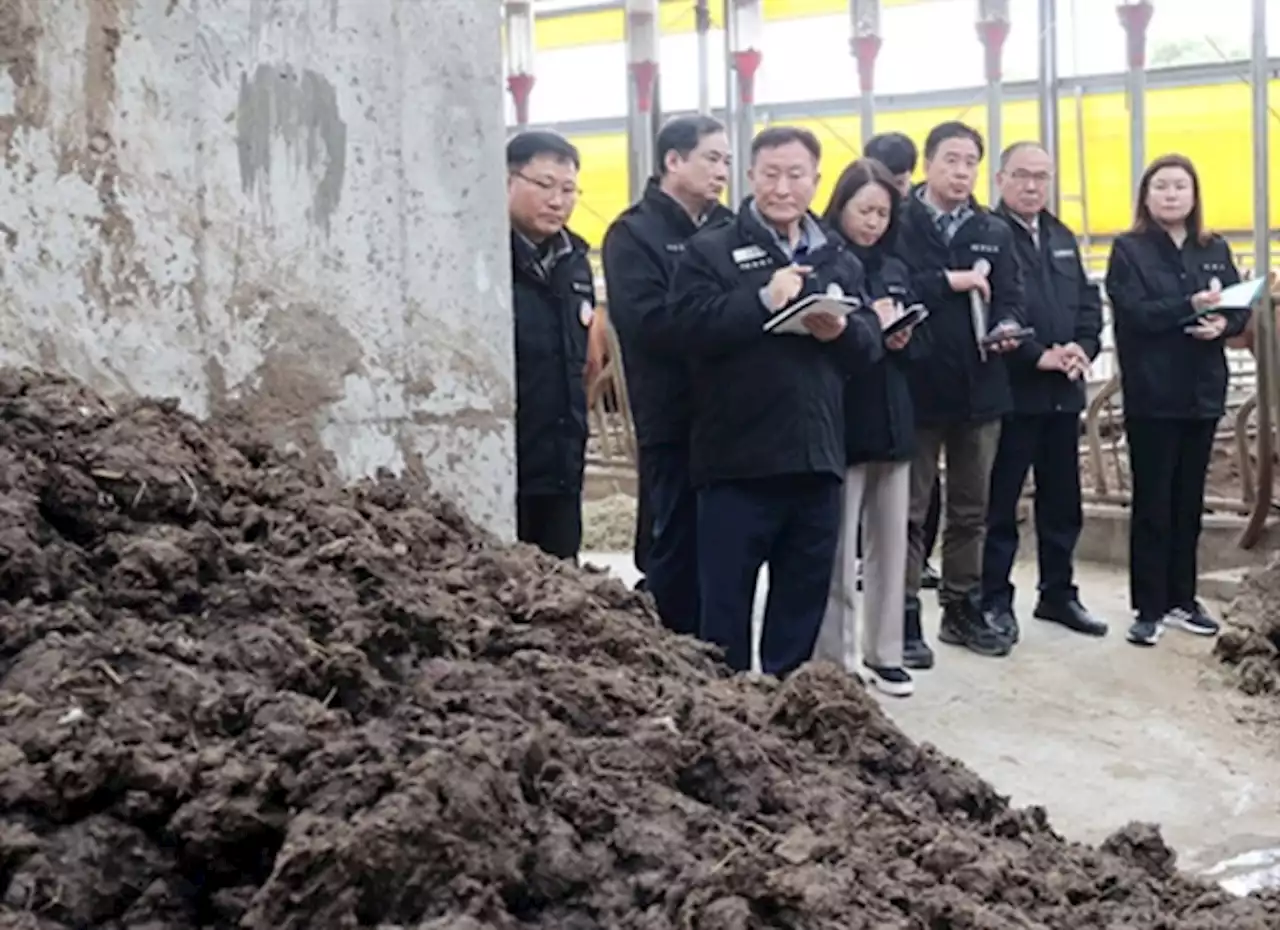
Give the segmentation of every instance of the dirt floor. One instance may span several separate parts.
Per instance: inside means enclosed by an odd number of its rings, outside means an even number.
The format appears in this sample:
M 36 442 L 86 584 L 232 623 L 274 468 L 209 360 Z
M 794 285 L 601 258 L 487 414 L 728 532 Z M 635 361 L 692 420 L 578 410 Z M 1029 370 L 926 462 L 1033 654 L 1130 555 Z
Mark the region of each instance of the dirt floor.
M 1267 567 L 1246 573 L 1241 593 L 1227 613 L 1228 627 L 1216 644 L 1215 653 L 1233 669 L 1236 681 L 1241 689 L 1251 695 L 1274 695 L 1280 697 L 1280 557 L 1276 557 Z
M 661 633 L 644 603 L 605 575 L 570 569 L 522 548 L 503 548 L 422 487 L 389 479 L 343 491 L 326 473 L 285 462 L 243 431 L 206 429 L 164 405 L 141 403 L 116 411 L 74 385 L 9 370 L 0 373 L 0 900 L 4 930 L 234 928 L 289 930 L 344 928 L 627 930 L 1129 928 L 1263 930 L 1280 924 L 1280 895 L 1240 898 L 1174 874 L 1174 858 L 1153 828 L 1133 824 L 1094 849 L 1060 839 L 1039 808 L 1017 809 L 961 764 L 908 740 L 853 680 L 821 665 L 782 683 L 727 675 L 702 646 Z

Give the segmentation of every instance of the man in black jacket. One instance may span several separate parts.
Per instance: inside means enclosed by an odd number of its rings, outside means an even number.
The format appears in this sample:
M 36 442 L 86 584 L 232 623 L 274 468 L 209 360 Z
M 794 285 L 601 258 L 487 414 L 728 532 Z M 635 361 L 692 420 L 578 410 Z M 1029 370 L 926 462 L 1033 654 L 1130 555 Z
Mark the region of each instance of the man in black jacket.
M 1085 406 L 1085 384 L 1089 366 L 1099 352 L 1102 320 L 1100 294 L 1085 272 L 1074 234 L 1045 208 L 1055 169 L 1050 156 L 1037 142 L 1019 142 L 1002 152 L 998 180 L 1002 200 L 994 213 L 1008 222 L 1025 284 L 1027 321 L 1037 332 L 1010 357 L 1008 367 L 1014 410 L 1004 417 L 992 477 L 983 565 L 983 604 L 1012 646 L 1019 634 L 1010 575 L 1018 548 L 1017 506 L 1029 469 L 1035 474 L 1034 514 L 1038 552 L 1039 598 L 1033 616 L 1088 635 L 1104 636 L 1108 627 L 1083 608 L 1073 578 L 1073 558 L 1082 525 L 1079 455 L 1080 415 Z
M 906 638 L 909 652 L 923 652 L 918 610 L 911 609 L 918 592 L 923 561 L 923 528 L 941 454 L 945 450 L 947 464 L 941 599 L 943 612 L 940 640 L 991 656 L 1008 655 L 1007 640 L 981 608 L 982 559 L 991 469 L 997 448 L 1001 418 L 1012 406 L 1002 354 L 1017 349 L 1017 340 L 997 337 L 1023 324 L 1023 287 L 1008 225 L 978 205 L 972 195 L 985 149 L 980 133 L 961 122 L 945 122 L 932 129 L 924 146 L 926 181 L 914 188 L 904 204 L 898 236 L 898 253 L 911 269 L 914 294 L 929 308 L 930 362 L 914 367 L 911 375 L 919 448 L 913 464 Z M 973 295 L 982 298 L 981 312 L 974 314 Z M 979 344 L 992 334 L 998 338 L 992 345 Z
M 516 373 L 517 537 L 561 558 L 576 560 L 582 539 L 581 499 L 588 428 L 584 378 L 588 377 L 589 331 L 595 325 L 595 291 L 587 244 L 565 228 L 577 200 L 580 159 L 576 148 L 561 136 L 548 132 L 526 132 L 512 138 L 507 146 L 508 200 L 511 234 Z
M 811 294 L 859 295 L 863 282 L 860 262 L 831 239 L 809 209 L 818 181 L 820 144 L 808 130 L 781 126 L 764 130 L 752 141 L 750 177 L 752 192 L 734 221 L 701 231 L 691 238 L 675 273 L 668 305 L 669 338 L 679 339 L 691 361 L 691 478 L 698 491 L 698 548 L 702 637 L 725 648 L 727 662 L 736 670 L 750 669 L 754 594 L 761 565 L 769 564 L 770 586 L 761 642 L 761 667 L 766 674 L 785 675 L 810 658 L 822 620 L 839 532 L 841 479 L 845 469 L 843 393 L 847 372 L 883 356 L 883 337 L 876 313 L 862 308 L 849 316 L 826 314 L 806 319 L 806 334 L 769 334 L 762 329 L 771 316 Z
M 639 497 L 635 557 L 665 625 L 676 632 L 698 635 L 699 599 L 697 579 L 696 495 L 689 481 L 689 362 L 680 345 L 665 340 L 653 317 L 662 315 L 675 265 L 684 252 L 686 240 L 701 227 L 732 219 L 732 213 L 718 202 L 728 181 L 731 148 L 723 125 L 709 116 L 678 117 L 664 125 L 656 140 L 657 177 L 651 178 L 641 199 L 621 214 L 605 234 L 603 260 L 610 320 L 618 336 L 639 452 Z

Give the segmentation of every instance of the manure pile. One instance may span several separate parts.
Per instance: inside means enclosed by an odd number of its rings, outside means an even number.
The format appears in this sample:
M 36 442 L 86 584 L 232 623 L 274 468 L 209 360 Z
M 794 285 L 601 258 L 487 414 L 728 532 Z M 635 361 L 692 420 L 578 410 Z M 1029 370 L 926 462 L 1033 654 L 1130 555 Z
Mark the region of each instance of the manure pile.
M 904 737 L 857 684 L 827 667 L 808 668 L 783 684 L 729 677 L 706 648 L 662 633 L 644 602 L 607 577 L 567 568 L 527 549 L 502 547 L 418 483 L 386 479 L 343 490 L 331 475 L 290 463 L 241 430 L 203 425 L 166 403 L 141 402 L 115 410 L 77 384 L 37 373 L 4 369 L 0 378 L 0 921 L 4 930 L 175 930 L 179 928 L 543 930 L 998 930 L 1002 928 L 1263 930 L 1280 926 L 1280 897 L 1239 898 L 1173 874 L 1173 857 L 1153 828 L 1131 825 L 1096 849 L 1064 842 L 1037 809 L 1017 810 L 964 766 Z
M 1214 646 L 1214 653 L 1233 669 L 1235 680 L 1241 690 L 1250 695 L 1280 695 L 1280 555 L 1276 555 L 1267 566 L 1247 572 L 1240 593 L 1226 614 L 1228 622 Z

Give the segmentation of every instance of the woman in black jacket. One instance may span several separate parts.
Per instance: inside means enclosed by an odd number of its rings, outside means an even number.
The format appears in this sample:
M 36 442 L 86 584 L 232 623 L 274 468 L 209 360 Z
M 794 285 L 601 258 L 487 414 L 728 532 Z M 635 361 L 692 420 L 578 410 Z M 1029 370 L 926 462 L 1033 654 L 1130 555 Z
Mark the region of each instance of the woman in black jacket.
M 1105 283 L 1112 306 L 1132 483 L 1130 546 L 1130 592 L 1136 619 L 1127 638 L 1136 645 L 1154 646 L 1165 624 L 1174 624 L 1199 635 L 1214 636 L 1220 627 L 1196 599 L 1197 557 L 1206 477 L 1218 420 L 1224 415 L 1228 375 L 1224 340 L 1243 331 L 1250 315 L 1247 309 L 1219 307 L 1221 290 L 1240 281 L 1227 241 L 1204 229 L 1199 180 L 1191 161 L 1177 154 L 1154 160 L 1140 181 L 1133 228 L 1113 243 Z
M 905 367 L 911 354 L 909 329 L 887 338 L 885 358 L 848 378 L 844 410 L 848 470 L 844 482 L 841 530 L 830 594 L 817 649 L 819 655 L 850 668 L 856 626 L 857 544 L 860 526 L 866 555 L 863 582 L 867 618 L 863 630 L 863 665 L 872 684 L 887 694 L 904 697 L 912 692 L 913 680 L 904 667 L 903 611 L 910 490 L 910 461 L 914 451 L 914 418 Z M 913 302 L 908 290 L 909 270 L 893 255 L 891 246 L 900 195 L 891 175 L 879 162 L 861 158 L 850 165 L 838 180 L 823 219 L 834 235 L 862 261 L 866 274 L 864 299 L 872 303 L 886 301 L 908 308 Z

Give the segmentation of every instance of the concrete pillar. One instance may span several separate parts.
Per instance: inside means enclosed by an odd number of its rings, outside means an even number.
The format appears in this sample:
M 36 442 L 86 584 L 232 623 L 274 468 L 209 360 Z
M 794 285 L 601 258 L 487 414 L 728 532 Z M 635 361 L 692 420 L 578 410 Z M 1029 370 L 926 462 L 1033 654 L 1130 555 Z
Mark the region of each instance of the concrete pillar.
M 1039 67 L 1038 82 L 1040 141 L 1052 159 L 1055 167 L 1055 177 L 1050 189 L 1048 207 L 1056 216 L 1060 211 L 1059 173 L 1061 165 L 1058 52 L 1057 0 L 1039 0 Z
M 505 5 L 507 85 L 514 102 L 517 128 L 523 129 L 528 125 L 529 98 L 536 79 L 534 71 L 535 37 L 535 24 L 531 0 L 506 0 Z
M 999 198 L 997 179 L 999 157 L 1004 145 L 1002 137 L 1003 108 L 1002 67 L 1004 45 L 1010 31 L 1009 0 L 979 0 L 979 12 L 977 28 L 979 38 L 984 48 L 988 124 L 987 131 L 987 159 L 990 181 L 989 205 L 994 207 Z
M 1122 26 L 1125 30 L 1127 39 L 1127 94 L 1130 113 L 1131 189 L 1136 193 L 1146 165 L 1145 142 L 1146 125 L 1145 114 L 1145 93 L 1146 89 L 1145 72 L 1147 31 L 1153 12 L 1153 4 L 1148 0 L 1121 0 L 1117 10 Z
M 1252 39 L 1251 70 L 1254 206 L 1254 228 L 1255 274 L 1266 279 L 1271 270 L 1269 152 L 1269 141 L 1271 118 L 1268 96 L 1270 74 L 1267 41 L 1267 0 L 1252 0 Z M 1259 313 L 1255 314 L 1258 338 L 1255 352 L 1259 367 L 1259 406 L 1270 405 L 1270 424 L 1280 423 L 1280 345 L 1277 341 L 1275 312 L 1271 300 L 1264 296 Z
M 631 155 L 630 187 L 632 201 L 639 199 L 649 178 L 653 175 L 654 130 L 652 115 L 655 88 L 658 80 L 659 56 L 658 0 L 626 0 L 626 19 L 625 36 L 628 60 L 629 84 L 629 108 L 628 131 Z
M 761 44 L 763 36 L 763 0 L 731 0 L 733 22 L 732 35 L 732 59 L 737 95 L 736 128 L 737 141 L 734 154 L 734 170 L 736 195 L 739 200 L 746 195 L 748 184 L 746 174 L 749 167 L 750 147 L 755 134 L 755 78 L 762 60 Z
M 512 309 L 505 193 L 501 6 L 472 0 L 433 0 L 429 3 L 316 3 L 311 0 L 93 3 L 29 0 L 14 6 L 14 27 L 0 32 L 0 150 L 8 162 L 0 177 L 0 363 L 36 365 L 78 377 L 109 396 L 170 395 L 196 416 L 241 410 L 280 445 L 332 462 L 347 479 L 379 469 L 418 469 L 480 521 L 508 539 L 514 534 Z
M 881 30 L 881 0 L 849 0 L 852 30 L 851 41 L 851 51 L 857 63 L 860 100 L 860 125 L 861 139 L 864 147 L 874 134 L 875 115 L 874 78 L 876 61 L 882 45 Z

